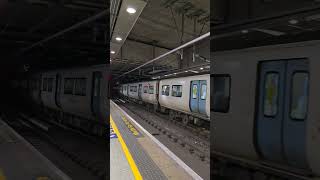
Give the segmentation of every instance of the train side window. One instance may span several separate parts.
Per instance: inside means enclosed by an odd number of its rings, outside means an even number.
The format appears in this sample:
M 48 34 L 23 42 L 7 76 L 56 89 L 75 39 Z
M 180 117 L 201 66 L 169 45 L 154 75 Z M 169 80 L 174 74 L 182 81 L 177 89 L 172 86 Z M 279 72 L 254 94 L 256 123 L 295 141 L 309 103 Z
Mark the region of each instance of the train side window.
M 207 85 L 206 84 L 202 84 L 201 86 L 200 95 L 201 100 L 205 100 L 206 99 L 207 89 Z
M 172 96 L 175 97 L 182 97 L 182 85 L 172 85 Z
M 47 91 L 47 78 L 43 78 L 42 87 L 43 85 L 42 89 L 43 91 Z
M 84 96 L 86 96 L 86 78 L 79 78 L 75 79 L 75 95 Z
M 278 98 L 279 80 L 279 74 L 276 72 L 270 72 L 265 75 L 264 92 L 264 97 L 263 95 L 264 101 L 264 115 L 270 117 L 276 116 L 278 109 Z
M 137 92 L 137 86 L 134 86 L 133 89 L 134 92 Z
M 213 98 L 212 107 L 213 111 L 218 112 L 226 113 L 229 111 L 230 99 L 231 78 L 229 74 L 227 75 L 219 74 L 217 75 L 213 75 Z
M 170 86 L 168 85 L 163 85 L 162 88 L 162 95 L 169 96 L 170 88 Z
M 70 78 L 65 78 L 64 81 L 64 94 L 71 94 L 73 93 L 74 83 L 74 79 Z
M 149 94 L 154 94 L 154 86 L 149 86 Z
M 52 92 L 53 86 L 53 78 L 48 78 L 48 86 L 47 90 L 48 92 Z
M 292 74 L 291 85 L 291 96 L 290 115 L 291 119 L 296 120 L 302 120 L 306 119 L 307 113 L 308 96 L 309 84 L 309 76 L 307 72 L 296 72 Z
M 148 86 L 144 86 L 143 92 L 146 93 L 148 93 Z

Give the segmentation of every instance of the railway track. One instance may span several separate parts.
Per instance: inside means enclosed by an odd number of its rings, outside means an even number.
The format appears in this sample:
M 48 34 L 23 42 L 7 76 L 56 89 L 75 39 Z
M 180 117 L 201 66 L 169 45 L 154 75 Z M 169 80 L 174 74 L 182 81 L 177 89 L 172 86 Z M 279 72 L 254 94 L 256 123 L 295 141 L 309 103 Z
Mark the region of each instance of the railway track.
M 210 164 L 210 145 L 209 134 L 203 133 L 197 133 L 200 129 L 189 131 L 194 127 L 188 127 L 180 123 L 173 121 L 169 121 L 165 115 L 158 113 L 150 112 L 144 109 L 143 106 L 137 104 L 127 103 L 122 100 L 115 100 L 121 107 L 128 110 L 151 126 L 156 129 L 164 135 L 171 141 L 175 143 L 180 145 L 180 147 L 186 150 L 191 154 L 196 157 L 200 159 L 201 161 Z
M 42 126 L 42 128 L 29 121 L 26 115 L 14 117 L 10 117 L 10 115 L 3 115 L 3 119 L 16 131 L 39 151 L 51 161 L 60 169 L 67 174 L 73 179 L 81 180 L 94 179 L 101 180 L 106 178 L 106 173 L 107 165 L 106 156 L 108 153 L 106 143 L 102 143 L 94 140 L 83 134 L 68 130 L 51 123 L 48 123 L 48 128 L 47 132 Z

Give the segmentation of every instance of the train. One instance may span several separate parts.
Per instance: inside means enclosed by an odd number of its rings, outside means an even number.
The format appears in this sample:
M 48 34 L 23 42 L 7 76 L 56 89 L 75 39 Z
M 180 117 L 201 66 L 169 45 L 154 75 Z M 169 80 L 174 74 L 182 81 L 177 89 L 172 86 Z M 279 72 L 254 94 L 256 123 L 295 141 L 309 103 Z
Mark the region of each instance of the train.
M 258 174 L 254 179 L 267 179 L 266 175 L 279 177 L 287 179 L 319 179 L 320 175 L 320 113 L 319 109 L 320 105 L 320 84 L 317 82 L 320 76 L 320 60 L 320 41 L 307 41 L 305 42 L 292 43 L 216 52 L 214 54 L 214 64 L 210 76 L 212 83 L 211 122 L 211 155 L 214 172 L 218 174 L 229 172 L 230 179 L 251 179 L 252 172 Z
M 181 119 L 184 124 L 188 124 L 190 123 L 198 125 L 203 125 L 207 124 L 210 120 L 210 74 L 205 74 L 201 75 L 197 75 L 191 76 L 149 81 L 124 84 L 120 85 L 120 93 L 123 97 L 128 98 L 139 103 L 145 104 L 148 109 L 152 109 L 155 111 L 165 112 L 169 113 L 170 120 Z
M 85 131 L 94 135 L 105 136 L 107 127 L 109 123 L 108 119 L 109 115 L 110 82 L 111 76 L 107 71 L 107 67 L 106 63 L 101 65 L 98 65 L 83 67 L 59 69 L 35 73 L 33 73 L 21 82 L 23 85 L 25 95 L 30 102 L 37 106 L 36 108 L 41 110 L 59 122 Z

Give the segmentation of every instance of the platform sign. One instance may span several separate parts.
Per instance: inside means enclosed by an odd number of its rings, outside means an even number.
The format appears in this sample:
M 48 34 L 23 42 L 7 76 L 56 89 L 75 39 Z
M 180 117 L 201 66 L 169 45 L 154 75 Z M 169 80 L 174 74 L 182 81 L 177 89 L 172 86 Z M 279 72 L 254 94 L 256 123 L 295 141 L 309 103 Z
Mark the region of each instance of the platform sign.
M 118 138 L 111 125 L 110 127 L 110 139 L 117 138 Z

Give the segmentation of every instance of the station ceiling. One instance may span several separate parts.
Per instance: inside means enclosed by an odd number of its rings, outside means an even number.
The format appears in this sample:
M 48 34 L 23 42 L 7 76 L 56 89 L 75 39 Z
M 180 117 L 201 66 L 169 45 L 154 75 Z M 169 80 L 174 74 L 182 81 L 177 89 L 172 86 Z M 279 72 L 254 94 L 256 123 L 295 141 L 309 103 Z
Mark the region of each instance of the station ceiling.
M 140 65 L 185 43 L 210 31 L 210 0 L 191 0 L 187 1 L 175 0 L 147 0 L 143 6 L 141 14 L 137 15 L 136 20 L 132 28 L 128 28 L 129 35 L 121 45 L 122 49 L 118 50 L 115 54 L 111 54 L 111 67 L 114 78 Z M 163 72 L 178 68 L 179 64 L 178 61 L 177 54 L 173 54 L 164 58 L 149 66 L 144 67 L 140 72 L 138 70 L 130 74 L 125 78 L 136 78 L 137 76 L 148 78 L 158 74 L 155 72 Z M 117 19 L 116 24 L 125 22 L 127 18 Z M 123 0 L 122 3 L 127 3 L 143 0 Z M 120 9 L 115 16 L 118 17 L 123 17 L 121 14 L 121 7 L 117 8 Z M 111 32 L 111 37 L 115 38 L 118 32 L 116 31 Z M 111 39 L 112 42 L 117 43 L 114 39 Z M 130 16 L 127 12 L 123 12 L 128 16 Z
M 104 11 L 107 12 L 108 3 L 104 0 L 63 0 L 59 1 L 47 0 L 4 0 L 0 2 L 0 47 L 2 63 L 7 66 L 12 65 L 15 69 L 30 70 L 34 70 L 55 68 L 91 64 L 99 64 L 106 63 L 106 45 L 108 42 L 108 32 L 109 20 L 107 17 L 107 13 L 103 13 L 95 18 L 70 31 L 63 32 L 74 25 L 89 19 Z
M 319 4 L 283 12 L 281 13 L 273 13 L 273 15 L 260 16 L 259 18 L 253 18 L 233 23 L 229 23 L 211 24 L 212 35 L 211 40 L 211 47 L 212 51 L 219 51 L 261 46 L 276 44 L 290 43 L 295 42 L 313 40 L 320 40 L 320 7 Z

